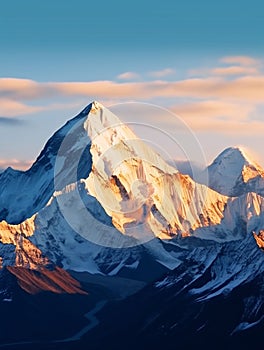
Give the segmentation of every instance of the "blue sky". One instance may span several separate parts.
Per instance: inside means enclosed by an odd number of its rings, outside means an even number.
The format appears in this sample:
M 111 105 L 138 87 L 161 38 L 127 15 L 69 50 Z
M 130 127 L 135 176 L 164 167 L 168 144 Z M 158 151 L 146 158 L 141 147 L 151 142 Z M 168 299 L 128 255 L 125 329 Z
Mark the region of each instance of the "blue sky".
M 261 1 L 168 1 L 136 1 L 131 2 L 117 1 L 47 1 L 43 2 L 14 0 L 1 4 L 0 21 L 0 111 L 0 166 L 13 165 L 26 167 L 36 156 L 49 136 L 63 123 L 95 98 L 107 105 L 118 102 L 137 101 L 154 103 L 175 111 L 193 129 L 204 148 L 209 161 L 225 147 L 235 144 L 241 144 L 252 150 L 264 166 L 261 149 L 264 130 L 262 96 L 259 91 L 263 86 L 263 58 L 264 6 Z M 74 82 L 76 87 L 67 86 L 67 94 L 53 85 L 58 82 L 65 83 Z M 37 84 L 36 90 L 46 90 L 32 97 L 32 86 L 23 87 L 26 80 Z M 113 87 L 105 81 L 115 84 L 116 96 L 108 93 Z M 125 83 L 128 91 L 124 96 L 118 96 Z M 90 82 L 81 92 L 79 86 L 80 82 Z M 10 88 L 5 78 L 15 78 Z M 201 79 L 194 87 L 194 79 Z M 21 89 L 28 94 L 21 97 Z M 163 85 L 158 85 L 156 81 L 161 81 Z M 153 122 L 146 116 L 148 123 Z M 188 86 L 183 85 L 187 79 Z M 150 96 L 154 88 L 155 94 Z

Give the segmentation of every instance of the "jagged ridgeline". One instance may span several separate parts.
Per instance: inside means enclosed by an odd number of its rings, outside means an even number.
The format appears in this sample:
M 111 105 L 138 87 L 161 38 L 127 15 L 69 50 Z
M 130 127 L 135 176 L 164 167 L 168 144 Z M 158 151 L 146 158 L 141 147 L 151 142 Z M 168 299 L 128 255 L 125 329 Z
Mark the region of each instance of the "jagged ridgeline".
M 263 170 L 239 148 L 228 148 L 208 167 L 210 188 L 179 172 L 140 139 L 110 111 L 97 102 L 93 102 L 52 136 L 31 168 L 25 172 L 16 171 L 9 168 L 0 174 L 0 248 L 2 285 L 5 290 L 5 272 L 15 276 L 24 290 L 35 293 L 41 290 L 71 293 L 85 293 L 78 280 L 79 272 L 131 278 L 146 283 L 156 281 L 152 288 L 168 288 L 184 280 L 186 291 L 200 300 L 206 301 L 223 294 L 228 295 L 235 289 L 262 278 L 264 266 L 263 261 L 264 201 Z M 260 310 L 263 304 L 261 299 L 254 315 L 246 311 L 243 316 L 249 324 L 258 322 Z M 254 288 L 261 294 L 260 286 L 258 282 Z

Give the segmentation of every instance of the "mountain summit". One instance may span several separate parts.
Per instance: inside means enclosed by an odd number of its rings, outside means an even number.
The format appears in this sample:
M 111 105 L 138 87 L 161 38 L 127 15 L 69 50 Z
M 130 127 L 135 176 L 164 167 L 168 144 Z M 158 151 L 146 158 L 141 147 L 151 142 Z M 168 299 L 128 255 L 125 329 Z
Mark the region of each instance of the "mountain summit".
M 151 334 L 182 332 L 181 322 L 193 325 L 193 333 L 211 332 L 210 321 L 214 328 L 219 309 L 213 307 L 220 301 L 228 312 L 226 335 L 262 324 L 264 301 L 262 288 L 264 271 L 263 256 L 264 200 L 262 196 L 263 170 L 239 148 L 228 148 L 209 167 L 210 185 L 219 192 L 197 183 L 168 164 L 153 150 L 140 139 L 109 110 L 97 102 L 93 102 L 77 116 L 68 122 L 50 138 L 36 161 L 28 171 L 21 172 L 8 169 L 0 174 L 0 279 L 0 303 L 12 303 L 12 292 L 17 289 L 16 281 L 24 291 L 34 294 L 44 291 L 51 292 L 42 298 L 52 299 L 54 293 L 74 294 L 81 303 L 85 300 L 87 286 L 97 293 L 101 291 L 105 298 L 114 287 L 115 293 L 126 295 L 142 290 L 133 301 L 133 310 L 139 313 L 137 320 L 142 318 L 141 310 L 150 309 L 155 311 L 146 315 L 141 329 L 152 329 Z M 164 305 L 164 310 L 170 310 L 176 297 L 179 302 L 172 313 L 161 315 L 160 305 Z M 229 316 L 231 307 L 239 307 L 239 314 L 232 320 Z M 15 317 L 7 307 L 4 319 L 9 317 L 11 326 Z M 91 320 L 96 320 L 94 313 L 100 308 L 96 305 L 88 314 Z M 144 307 L 134 310 L 135 302 L 144 301 Z M 137 329 L 134 334 L 144 334 Z M 217 324 L 226 324 L 220 319 Z M 175 319 L 175 313 L 182 319 Z M 156 320 L 159 326 L 156 333 Z
M 244 149 L 240 147 L 231 147 L 224 150 L 213 162 L 208 168 L 209 182 L 209 186 L 215 190 L 225 195 L 232 196 L 238 196 L 248 192 L 256 192 L 262 195 L 264 194 L 264 170 L 254 161 L 249 157 Z
M 262 218 L 259 214 L 259 209 L 263 204 L 263 198 L 252 194 L 237 199 L 229 198 L 193 181 L 189 176 L 183 175 L 164 161 L 160 156 L 141 140 L 109 110 L 96 101 L 85 108 L 79 115 L 68 122 L 50 138 L 34 165 L 26 172 L 15 172 L 9 169 L 0 175 L 2 206 L 0 211 L 3 217 L 8 223 L 3 222 L 2 226 L 5 232 L 9 230 L 30 240 L 49 260 L 60 264 L 67 261 L 66 267 L 71 268 L 80 262 L 78 252 L 81 246 L 75 243 L 79 240 L 83 241 L 82 248 L 87 246 L 82 265 L 87 261 L 87 269 L 94 265 L 93 254 L 88 254 L 92 243 L 103 247 L 120 248 L 135 246 L 157 238 L 168 240 L 181 237 L 196 237 L 222 242 L 240 239 L 247 233 L 237 228 L 237 218 L 242 219 L 248 226 L 246 231 L 249 232 L 253 223 L 249 222 L 249 217 L 256 216 L 254 230 L 262 223 Z M 261 172 L 257 165 L 253 164 L 239 148 L 229 148 L 222 153 L 209 168 L 210 177 L 216 182 L 225 179 L 226 192 L 231 189 L 237 178 L 251 181 L 250 175 Z M 67 240 L 72 250 L 76 250 L 76 255 L 68 257 Z M 56 249 L 50 251 L 49 244 L 51 236 Z M 6 240 L 14 245 L 14 240 L 6 233 Z M 21 240 L 17 239 L 15 245 L 19 248 Z M 20 193 L 21 200 L 12 200 Z M 93 251 L 99 252 L 101 248 L 93 247 Z
M 43 224 L 47 217 L 54 217 L 56 211 L 61 213 L 61 226 L 69 225 L 76 232 L 85 238 L 97 244 L 108 245 L 107 241 L 116 242 L 117 245 L 137 244 L 133 239 L 142 243 L 156 237 L 163 239 L 170 239 L 174 237 L 194 235 L 215 240 L 234 240 L 231 232 L 234 226 L 230 217 L 224 215 L 228 211 L 239 211 L 237 205 L 241 206 L 244 199 L 233 200 L 193 181 L 189 176 L 183 175 L 164 161 L 160 156 L 141 140 L 123 123 L 114 114 L 95 100 L 83 110 L 79 115 L 68 122 L 50 138 L 34 165 L 26 172 L 19 172 L 8 169 L 0 175 L 0 186 L 2 190 L 0 196 L 0 214 L 10 224 L 21 224 L 27 217 L 30 223 L 30 236 L 35 237 L 35 222 L 41 221 L 37 228 L 40 232 L 49 223 Z M 240 148 L 229 148 L 220 154 L 209 168 L 210 187 L 222 193 L 243 194 L 245 186 L 250 186 L 256 179 L 262 181 L 263 171 L 256 163 L 252 162 Z M 94 220 L 101 225 L 96 236 L 90 224 Z M 120 238 L 120 233 L 129 237 L 127 241 Z M 107 223 L 109 234 L 105 234 L 104 224 Z M 79 224 L 80 218 L 83 223 L 87 221 L 87 226 Z M 48 229 L 50 235 L 53 230 L 52 225 Z M 13 199 L 19 192 L 19 198 Z M 250 197 L 245 201 L 251 201 Z M 109 224 L 112 228 L 109 232 Z M 131 242 L 127 243 L 131 237 Z
M 89 112 L 94 104 L 90 104 L 79 114 L 68 122 L 52 135 L 46 144 L 38 157 L 29 170 L 25 171 L 20 171 L 8 168 L 0 174 L 0 220 L 5 220 L 13 224 L 17 224 L 30 217 L 45 206 L 55 190 L 54 181 L 55 161 L 59 162 L 58 153 L 65 136 L 68 135 L 67 156 L 68 162 L 67 167 L 64 167 L 65 173 L 61 171 L 57 176 L 56 184 L 58 189 L 62 189 L 66 184 L 76 181 L 76 169 L 78 169 L 77 176 L 78 180 L 88 175 L 89 171 L 89 164 L 91 164 L 87 156 L 87 151 L 84 147 L 87 142 L 87 137 L 84 129 L 82 125 L 85 121 Z M 83 158 L 76 164 L 74 153 L 79 149 L 83 153 Z M 74 130 L 74 135 L 70 136 L 71 130 Z M 60 160 L 64 162 L 64 155 Z M 84 162 L 81 161 L 85 158 Z

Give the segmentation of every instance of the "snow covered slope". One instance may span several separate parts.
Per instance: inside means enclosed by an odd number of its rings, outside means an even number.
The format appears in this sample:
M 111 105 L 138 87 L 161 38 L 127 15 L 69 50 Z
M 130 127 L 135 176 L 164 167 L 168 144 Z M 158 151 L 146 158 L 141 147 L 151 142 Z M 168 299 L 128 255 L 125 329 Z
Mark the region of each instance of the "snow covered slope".
M 232 196 L 238 196 L 244 193 L 251 192 L 255 192 L 263 196 L 264 194 L 264 170 L 254 161 L 250 159 L 250 158 L 242 148 L 236 147 L 230 147 L 223 151 L 208 168 L 209 182 L 209 187 L 225 195 Z
M 0 221 L 5 220 L 11 223 L 20 223 L 25 219 L 30 217 L 44 207 L 54 192 L 54 172 L 55 160 L 62 163 L 67 162 L 67 167 L 63 167 L 65 172 L 57 172 L 57 190 L 62 184 L 66 178 L 69 183 L 76 181 L 76 169 L 78 169 L 77 178 L 82 178 L 88 176 L 91 166 L 91 162 L 89 159 L 89 147 L 83 148 L 88 144 L 87 135 L 78 120 L 85 119 L 92 105 L 89 105 L 75 118 L 69 121 L 50 138 L 36 161 L 29 170 L 24 172 L 8 168 L 0 174 Z M 68 150 L 66 158 L 57 159 L 58 151 L 65 136 L 72 128 L 74 133 L 72 138 L 68 137 Z M 75 153 L 81 149 L 84 157 L 76 164 L 75 157 Z M 77 130 L 77 123 L 79 128 Z M 75 124 L 76 128 L 73 128 Z
M 3 221 L 0 226 L 2 243 L 16 246 L 15 257 L 3 256 L 3 266 L 8 265 L 12 259 L 21 265 L 35 268 L 35 260 L 30 262 L 28 250 L 40 259 L 40 266 L 51 262 L 72 270 L 115 274 L 125 268 L 134 269 L 148 256 L 154 261 L 173 270 L 180 263 L 182 250 L 173 249 L 169 251 L 157 239 L 170 240 L 193 236 L 217 242 L 226 242 L 240 240 L 253 231 L 257 234 L 264 226 L 263 212 L 264 206 L 264 198 L 253 193 L 249 193 L 239 198 L 229 198 L 193 181 L 190 177 L 179 173 L 176 169 L 168 165 L 159 155 L 146 145 L 125 125 L 111 112 L 95 101 L 78 116 L 69 122 L 50 139 L 37 161 L 28 172 L 18 176 L 29 176 L 34 169 L 38 175 L 35 179 L 34 189 L 27 198 L 25 208 L 32 208 L 26 213 L 37 212 L 32 217 L 18 225 L 10 225 Z M 39 185 L 44 190 L 46 198 L 51 190 L 56 190 L 48 199 L 42 200 Z M 33 205 L 30 201 L 31 196 L 37 196 L 37 206 Z M 31 185 L 31 180 L 22 187 L 22 193 Z M 222 157 L 232 163 L 230 154 Z M 21 254 L 26 246 L 31 246 L 25 253 Z M 237 158 L 243 158 L 239 150 Z M 12 208 L 12 202 L 8 201 L 8 205 Z M 8 218 L 13 211 L 9 210 Z
M 264 303 L 263 289 L 264 273 L 264 199 L 262 190 L 263 170 L 248 158 L 242 150 L 234 148 L 224 151 L 208 169 L 212 187 L 226 194 L 236 194 L 240 196 L 227 196 L 196 182 L 169 165 L 139 138 L 111 112 L 95 101 L 52 136 L 31 169 L 24 173 L 8 169 L 0 175 L 0 219 L 5 219 L 0 222 L 0 300 L 11 300 L 7 285 L 8 278 L 15 276 L 20 286 L 31 294 L 46 290 L 55 293 L 85 293 L 80 284 L 70 274 L 85 276 L 89 273 L 110 276 L 119 276 L 143 281 L 149 285 L 130 300 L 133 312 L 125 312 L 125 316 L 117 319 L 129 332 L 145 314 L 143 329 L 136 328 L 132 334 L 143 334 L 145 329 L 152 328 L 150 340 L 155 334 L 167 336 L 176 330 L 181 334 L 173 339 L 179 339 L 184 328 L 188 337 L 204 330 L 210 334 L 211 326 L 224 331 L 229 335 L 262 324 Z M 132 320 L 131 329 L 124 321 L 128 313 L 134 315 L 136 322 Z M 223 320 L 218 318 L 224 308 L 228 314 Z M 111 308 L 110 325 L 113 324 Z
M 87 120 L 86 126 L 91 143 L 91 152 L 93 161 L 92 170 L 88 178 L 85 182 L 87 191 L 98 200 L 106 212 L 112 219 L 113 224 L 120 232 L 137 238 L 143 241 L 145 234 L 149 238 L 149 234 L 163 239 L 172 237 L 179 234 L 183 235 L 201 226 L 212 225 L 220 223 L 224 207 L 227 201 L 226 197 L 220 195 L 204 186 L 194 183 L 190 177 L 181 175 L 176 169 L 168 165 L 158 154 L 136 137 L 134 133 L 109 111 L 99 104 L 95 103 Z M 210 223 L 205 219 L 210 215 Z

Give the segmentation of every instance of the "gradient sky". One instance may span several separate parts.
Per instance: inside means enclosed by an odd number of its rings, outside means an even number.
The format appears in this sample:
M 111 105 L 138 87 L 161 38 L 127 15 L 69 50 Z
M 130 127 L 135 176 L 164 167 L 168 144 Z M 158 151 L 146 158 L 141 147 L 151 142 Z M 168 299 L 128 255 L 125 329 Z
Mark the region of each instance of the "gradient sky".
M 44 2 L 11 0 L 1 4 L 0 23 L 0 167 L 12 166 L 26 168 L 39 153 L 45 142 L 56 129 L 95 99 L 108 106 L 114 103 L 133 101 L 156 104 L 177 113 L 195 134 L 201 145 L 209 162 L 224 148 L 233 145 L 243 145 L 253 153 L 255 158 L 264 166 L 263 145 L 264 123 L 264 49 L 263 44 L 264 22 L 264 6 L 262 1 L 231 1 L 224 0 L 217 2 L 200 0 L 172 1 L 84 1 L 78 0 L 72 1 L 48 0 Z M 147 114 L 136 119 L 161 128 L 163 121 L 171 131 L 175 126 L 171 117 L 161 115 L 159 120 Z

